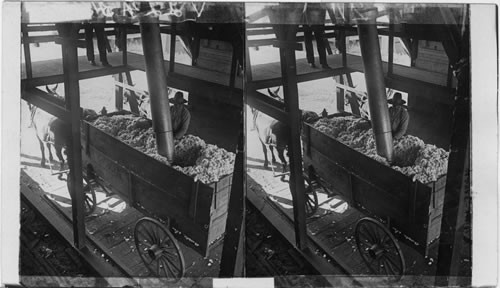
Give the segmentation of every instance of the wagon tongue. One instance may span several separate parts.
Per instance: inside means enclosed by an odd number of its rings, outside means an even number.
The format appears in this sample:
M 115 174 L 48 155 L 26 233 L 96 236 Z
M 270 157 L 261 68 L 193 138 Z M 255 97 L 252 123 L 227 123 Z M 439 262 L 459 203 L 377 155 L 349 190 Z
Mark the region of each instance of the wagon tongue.
M 169 162 L 172 162 L 174 157 L 174 143 L 168 95 L 168 89 L 166 81 L 166 74 L 164 66 L 161 39 L 158 19 L 151 16 L 143 16 L 141 19 L 140 28 L 142 39 L 143 50 L 145 59 L 146 72 L 147 80 L 150 96 L 151 114 L 153 122 L 153 128 L 155 132 L 158 150 L 158 154 L 166 157 Z

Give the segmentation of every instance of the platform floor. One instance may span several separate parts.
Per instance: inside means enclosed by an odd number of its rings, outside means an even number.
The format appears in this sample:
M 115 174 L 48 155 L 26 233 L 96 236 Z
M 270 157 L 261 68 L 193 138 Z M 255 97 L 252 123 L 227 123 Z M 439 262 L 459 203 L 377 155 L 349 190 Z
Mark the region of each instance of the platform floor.
M 409 79 L 418 80 L 428 83 L 442 86 L 446 86 L 447 80 L 446 75 L 413 67 L 409 67 L 401 65 L 395 64 L 393 66 L 393 73 L 398 76 L 404 77 Z M 279 61 L 269 63 L 256 65 L 252 65 L 252 80 L 257 81 L 281 77 L 281 66 Z M 302 75 L 319 71 L 322 70 L 318 64 L 318 68 L 311 68 L 304 57 L 301 59 L 297 59 L 296 63 L 297 75 Z M 355 71 L 360 72 L 364 72 L 362 57 L 357 55 L 347 54 L 347 67 Z M 342 67 L 342 57 L 340 54 L 327 55 L 327 63 L 333 69 Z M 387 62 L 383 62 L 383 67 L 384 73 L 387 73 L 388 67 Z M 315 64 L 319 63 L 319 58 L 316 56 Z
M 229 86 L 230 79 L 229 74 L 224 73 L 187 65 L 176 63 L 175 65 L 174 72 L 183 75 L 197 79 L 230 87 Z M 62 59 L 54 59 L 52 60 L 36 61 L 32 63 L 32 68 L 33 78 L 41 78 L 59 75 L 63 75 L 63 68 Z M 145 71 L 145 67 L 144 56 L 136 53 L 128 52 L 127 55 L 127 64 L 133 68 L 133 69 Z M 78 64 L 79 72 L 91 71 L 101 69 L 110 69 L 102 67 L 99 61 L 96 61 L 97 66 L 92 66 L 87 60 L 86 56 L 78 56 Z M 123 65 L 122 57 L 122 52 L 112 52 L 107 55 L 109 63 L 114 67 Z M 242 77 L 240 76 L 235 78 L 235 87 L 241 89 L 243 88 Z M 26 68 L 24 63 L 21 63 L 21 80 L 26 79 Z M 164 65 L 167 72 L 170 64 L 168 60 L 164 60 Z M 98 55 L 96 55 L 96 59 L 98 59 Z

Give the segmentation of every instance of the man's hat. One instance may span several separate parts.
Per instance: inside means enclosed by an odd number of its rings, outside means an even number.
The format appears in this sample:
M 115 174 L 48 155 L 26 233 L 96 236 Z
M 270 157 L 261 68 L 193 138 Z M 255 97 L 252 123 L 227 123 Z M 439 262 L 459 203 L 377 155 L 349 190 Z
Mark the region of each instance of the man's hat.
M 403 105 L 407 102 L 406 101 L 402 99 L 402 96 L 400 92 L 394 94 L 393 98 L 389 99 L 388 102 L 389 104 L 396 105 Z
M 169 99 L 169 102 L 175 104 L 183 104 L 188 102 L 188 101 L 184 99 L 183 94 L 182 92 L 176 92 L 174 98 Z

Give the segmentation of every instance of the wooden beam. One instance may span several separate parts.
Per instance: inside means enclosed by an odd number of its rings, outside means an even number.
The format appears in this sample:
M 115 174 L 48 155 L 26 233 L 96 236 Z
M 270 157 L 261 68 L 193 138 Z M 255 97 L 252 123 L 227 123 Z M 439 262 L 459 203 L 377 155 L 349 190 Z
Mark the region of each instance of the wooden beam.
M 350 72 L 352 70 L 342 67 L 337 68 L 329 69 L 324 69 L 310 73 L 300 74 L 296 76 L 297 83 L 311 81 L 326 78 L 332 77 Z M 282 77 L 277 77 L 275 78 L 258 80 L 245 84 L 252 88 L 256 90 L 260 89 L 274 87 L 283 85 L 284 82 Z
M 388 62 L 388 75 L 389 75 L 393 74 L 394 44 L 394 22 L 395 18 L 393 9 L 390 9 L 389 16 L 390 21 L 389 22 L 389 33 Z
M 48 113 L 55 116 L 60 119 L 66 122 L 69 122 L 69 111 L 64 108 L 62 104 L 58 104 L 52 99 L 50 97 L 47 93 L 37 88 L 31 88 L 29 89 L 22 89 L 21 98 L 29 103 L 34 105 L 42 109 Z
M 33 77 L 32 70 L 32 64 L 30 46 L 29 41 L 28 43 L 24 42 L 23 45 L 24 51 L 24 55 L 26 71 L 26 75 L 28 79 Z M 24 39 L 28 39 L 29 37 L 26 24 L 22 24 L 21 26 L 22 34 L 22 38 Z
M 305 190 L 302 172 L 301 140 L 300 136 L 301 118 L 301 113 L 299 109 L 298 88 L 297 81 L 296 60 L 295 49 L 291 46 L 280 47 L 281 72 L 283 79 L 283 86 L 285 106 L 287 113 L 287 123 L 290 130 L 290 135 L 288 147 L 288 151 L 290 166 L 290 188 L 292 195 L 296 244 L 298 249 L 303 250 L 307 247 L 306 242 L 307 241 L 305 207 Z M 288 25 L 276 24 L 275 29 L 278 40 L 283 41 L 290 41 L 295 37 L 298 25 Z M 289 11 L 279 11 L 272 18 L 276 21 Z M 297 13 L 294 9 L 291 13 Z
M 123 86 L 123 75 L 122 73 L 118 73 L 118 74 L 113 75 L 113 77 L 115 81 L 115 106 L 116 110 L 120 111 L 123 110 L 123 97 L 124 93 Z
M 85 239 L 85 221 L 83 183 L 82 167 L 80 117 L 80 97 L 78 73 L 78 62 L 77 47 L 74 41 L 78 30 L 79 24 L 65 23 L 63 24 L 57 24 L 59 34 L 69 41 L 63 41 L 62 47 L 63 57 L 63 70 L 66 105 L 66 109 L 70 111 L 71 139 L 68 144 L 69 149 L 68 160 L 70 171 L 68 175 L 68 186 L 71 196 L 73 221 L 74 245 L 78 250 L 82 249 L 86 246 Z
M 349 97 L 349 101 L 351 108 L 352 113 L 356 115 L 361 116 L 361 114 L 358 100 L 356 95 L 353 95 L 353 93 L 351 93 L 351 97 Z M 346 73 L 347 82 L 349 86 L 346 87 L 354 87 L 352 77 L 350 73 Z M 352 88 L 351 92 L 357 93 L 359 92 L 353 89 Z M 364 95 L 367 93 L 359 91 L 362 93 L 358 93 Z
M 78 80 L 81 80 L 106 76 L 135 70 L 137 69 L 133 67 L 128 65 L 118 66 L 108 67 L 79 72 L 77 76 Z M 23 87 L 30 88 L 45 85 L 60 83 L 64 81 L 64 74 L 60 74 L 58 75 L 54 75 L 41 77 L 37 77 L 29 79 L 22 79 L 21 83 Z
M 136 94 L 135 95 L 135 90 L 129 89 L 127 87 L 127 90 L 125 92 L 126 94 L 128 89 L 128 91 L 130 92 L 130 97 L 128 97 L 128 102 L 130 107 L 130 111 L 138 115 L 140 114 L 139 110 L 139 106 Z M 130 87 L 134 87 L 133 85 L 132 79 L 130 71 L 126 71 L 125 74 L 127 82 L 127 86 Z M 139 92 L 141 93 L 145 92 L 143 91 L 144 92 Z
M 175 68 L 175 60 L 176 40 L 176 23 L 172 23 L 171 29 L 170 40 L 170 55 L 169 60 L 170 58 L 169 65 L 169 69 L 168 71 L 169 73 L 174 72 Z
M 286 111 L 285 113 L 284 108 L 284 103 L 278 101 L 272 98 L 254 90 L 247 90 L 245 94 L 246 96 L 246 104 L 260 111 L 281 122 L 286 123 L 287 119 Z
M 471 118 L 470 111 L 471 104 L 470 79 L 470 69 L 468 48 L 461 50 L 462 62 L 456 63 L 456 67 L 458 84 L 453 116 L 453 127 L 448 164 L 447 177 L 445 192 L 440 235 L 436 276 L 448 276 L 446 277 L 436 277 L 435 285 L 440 286 L 457 285 L 454 283 L 450 283 L 450 276 L 459 276 L 460 266 L 460 259 L 463 242 L 463 231 L 465 220 L 465 199 L 466 191 L 470 190 L 469 171 L 470 173 L 470 122 Z
M 343 75 L 338 75 L 334 77 L 335 79 L 336 85 L 336 89 L 337 111 L 341 112 L 345 111 L 345 107 L 344 109 L 345 103 L 345 91 L 343 83 L 344 83 Z

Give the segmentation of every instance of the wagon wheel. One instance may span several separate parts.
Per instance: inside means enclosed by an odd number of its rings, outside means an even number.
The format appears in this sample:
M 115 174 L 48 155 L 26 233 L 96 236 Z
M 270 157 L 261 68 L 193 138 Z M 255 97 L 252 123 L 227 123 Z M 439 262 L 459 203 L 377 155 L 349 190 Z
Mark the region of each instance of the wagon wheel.
M 84 199 L 84 206 L 85 216 L 87 216 L 91 214 L 95 211 L 97 202 L 96 200 L 96 196 L 95 191 L 92 185 L 92 183 L 89 183 L 84 186 L 83 191 L 85 196 Z
M 319 205 L 318 202 L 317 191 L 321 191 L 324 192 L 324 189 L 317 181 L 313 180 L 312 181 L 306 178 L 307 183 L 308 183 L 307 187 L 305 191 L 306 197 L 306 204 L 305 202 L 306 208 L 306 217 L 310 217 L 314 215 L 315 214 L 317 210 Z
M 306 194 L 306 198 L 305 207 L 306 217 L 310 217 L 314 215 L 316 212 L 318 208 L 318 200 L 317 193 L 313 186 L 309 185 L 306 189 L 305 194 Z
M 146 217 L 141 219 L 136 223 L 134 231 L 135 244 L 138 252 L 144 264 L 152 274 L 158 277 L 165 277 L 167 281 L 176 282 L 183 277 L 185 264 L 183 256 L 175 239 L 165 225 L 154 219 Z
M 390 280 L 397 281 L 401 279 L 405 271 L 405 261 L 401 250 L 395 238 L 387 228 L 375 219 L 366 217 L 358 221 L 355 230 L 355 235 L 357 247 L 364 261 L 372 272 L 376 274 L 389 276 Z

